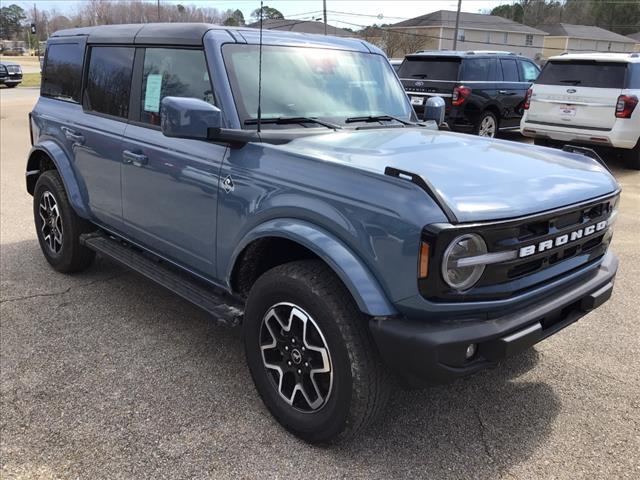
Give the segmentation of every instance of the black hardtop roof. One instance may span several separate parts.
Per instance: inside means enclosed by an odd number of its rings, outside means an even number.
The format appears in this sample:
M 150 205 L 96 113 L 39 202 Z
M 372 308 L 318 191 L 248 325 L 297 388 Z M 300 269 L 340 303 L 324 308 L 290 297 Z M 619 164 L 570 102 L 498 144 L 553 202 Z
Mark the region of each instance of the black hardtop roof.
M 148 44 L 163 44 L 192 45 L 197 46 L 202 45 L 204 35 L 210 30 L 215 29 L 230 30 L 230 28 L 203 23 L 152 23 L 148 24 L 126 24 L 85 27 L 61 30 L 53 33 L 52 38 L 79 36 L 87 36 L 88 43 Z

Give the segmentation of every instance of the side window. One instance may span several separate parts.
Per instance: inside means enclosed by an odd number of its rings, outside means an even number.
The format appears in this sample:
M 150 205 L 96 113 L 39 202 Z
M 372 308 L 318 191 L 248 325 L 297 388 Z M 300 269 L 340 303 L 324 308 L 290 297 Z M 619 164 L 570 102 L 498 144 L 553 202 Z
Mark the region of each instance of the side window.
M 214 105 L 214 97 L 203 51 L 165 48 L 147 48 L 145 52 L 140 109 L 140 121 L 154 125 L 160 125 L 160 106 L 162 98 L 166 96 L 191 97 L 201 99 Z
M 495 58 L 480 58 L 476 59 L 469 59 L 464 61 L 464 68 L 462 78 L 463 81 L 495 81 L 497 78 L 497 63 Z
M 127 47 L 93 47 L 91 51 L 84 98 L 84 105 L 87 110 L 124 118 L 128 117 L 131 81 L 135 48 Z
M 539 73 L 538 69 L 533 63 L 524 60 L 520 60 L 521 72 L 520 70 L 521 77 L 524 82 L 531 82 L 535 81 Z
M 42 96 L 78 103 L 80 102 L 80 98 L 82 75 L 82 68 L 84 52 L 84 46 L 78 43 L 55 43 L 49 45 L 47 49 L 43 77 L 41 93 Z
M 502 67 L 503 77 L 504 81 L 509 82 L 519 82 L 518 70 L 517 63 L 515 59 L 502 59 L 500 60 Z
M 640 63 L 627 63 L 627 73 L 626 88 L 631 89 L 640 89 Z

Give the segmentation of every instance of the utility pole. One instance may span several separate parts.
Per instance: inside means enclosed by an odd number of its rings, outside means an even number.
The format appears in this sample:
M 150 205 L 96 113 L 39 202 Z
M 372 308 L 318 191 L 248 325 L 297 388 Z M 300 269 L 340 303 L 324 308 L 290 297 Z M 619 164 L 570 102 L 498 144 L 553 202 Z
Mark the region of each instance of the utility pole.
M 327 17 L 326 0 L 323 0 L 323 9 L 324 27 L 324 34 L 326 37 L 327 33 Z
M 156 21 L 160 22 L 160 0 L 157 0 L 157 18 L 158 20 Z
M 457 50 L 457 44 L 459 25 L 459 20 L 461 8 L 461 4 L 462 0 L 458 0 L 458 4 L 457 8 L 456 17 L 455 28 L 453 42 L 453 50 Z

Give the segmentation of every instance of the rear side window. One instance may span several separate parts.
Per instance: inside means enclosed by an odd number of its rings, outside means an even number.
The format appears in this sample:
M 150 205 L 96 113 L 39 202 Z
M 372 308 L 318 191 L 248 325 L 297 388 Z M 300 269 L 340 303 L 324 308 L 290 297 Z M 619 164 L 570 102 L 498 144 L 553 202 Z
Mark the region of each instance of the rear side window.
M 461 81 L 496 81 L 499 79 L 497 69 L 497 58 L 480 58 L 476 59 L 465 59 Z
M 513 59 L 501 59 L 500 62 L 501 62 L 503 77 L 504 81 L 509 82 L 520 82 L 519 78 L 518 71 L 517 61 Z
M 460 65 L 460 60 L 456 58 L 437 57 L 433 58 L 414 58 L 408 57 L 402 64 L 398 72 L 399 78 L 412 79 L 443 80 L 458 81 L 458 73 Z
M 537 66 L 531 62 L 522 60 L 520 62 L 521 69 L 520 73 L 522 78 L 524 82 L 531 82 L 535 81 L 539 73 Z
M 79 103 L 80 99 L 84 46 L 77 43 L 57 43 L 48 45 L 46 56 L 41 93 L 42 96 L 49 97 L 61 100 Z
M 213 104 L 214 98 L 203 50 L 189 50 L 158 48 L 147 48 L 145 53 L 140 112 L 140 121 L 160 126 L 160 105 L 162 98 L 167 96 L 188 97 L 197 98 Z
M 90 60 L 85 91 L 85 108 L 92 111 L 123 118 L 128 118 L 130 90 L 134 56 L 134 48 L 126 47 L 92 47 L 90 54 Z
M 631 89 L 640 89 L 640 63 L 628 63 L 627 83 L 626 88 Z
M 577 86 L 603 88 L 611 88 L 622 89 L 624 85 L 626 69 L 626 63 L 618 62 L 571 61 L 557 61 L 547 63 L 536 81 L 537 84 L 571 86 Z

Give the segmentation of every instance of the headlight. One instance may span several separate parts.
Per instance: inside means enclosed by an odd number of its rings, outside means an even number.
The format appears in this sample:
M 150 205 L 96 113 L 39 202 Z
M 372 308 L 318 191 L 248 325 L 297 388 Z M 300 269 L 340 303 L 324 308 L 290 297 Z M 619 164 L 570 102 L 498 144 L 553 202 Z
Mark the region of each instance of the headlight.
M 487 249 L 485 241 L 478 234 L 465 234 L 454 239 L 447 248 L 444 254 L 442 266 L 442 274 L 443 278 L 447 284 L 456 290 L 463 291 L 472 287 L 480 278 L 485 268 L 485 264 L 477 264 L 465 266 L 459 265 L 459 261 L 468 257 L 478 257 L 487 253 Z

